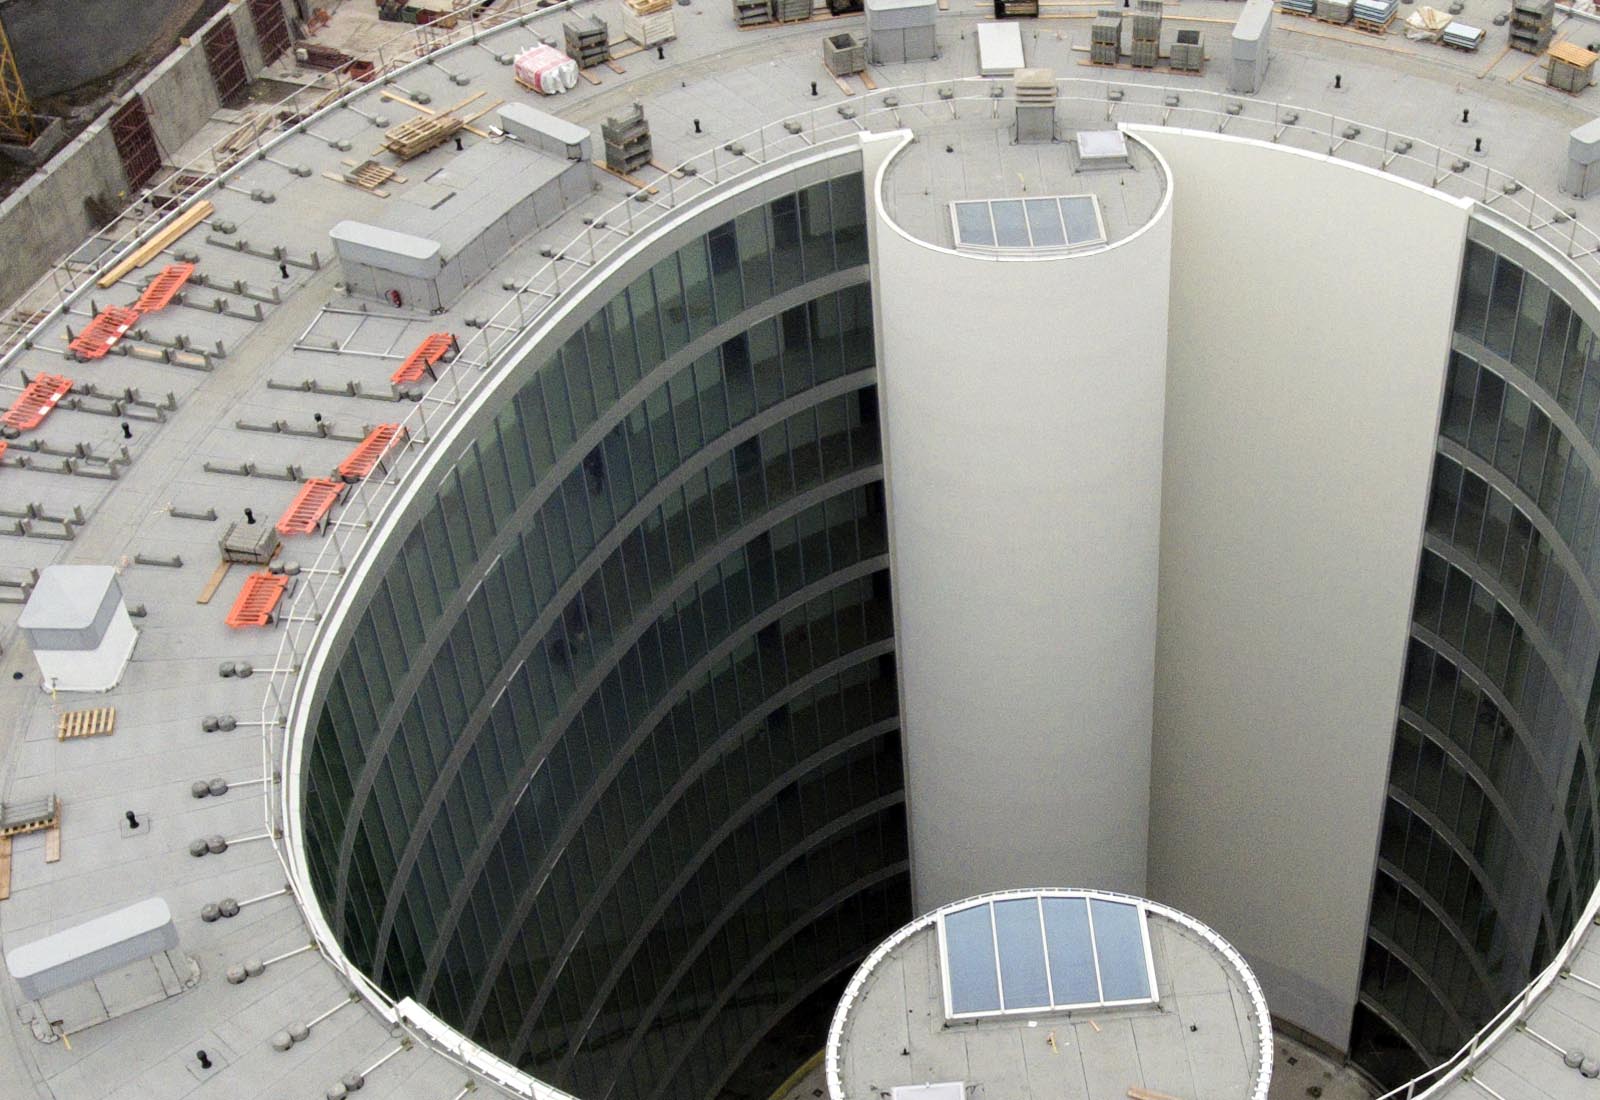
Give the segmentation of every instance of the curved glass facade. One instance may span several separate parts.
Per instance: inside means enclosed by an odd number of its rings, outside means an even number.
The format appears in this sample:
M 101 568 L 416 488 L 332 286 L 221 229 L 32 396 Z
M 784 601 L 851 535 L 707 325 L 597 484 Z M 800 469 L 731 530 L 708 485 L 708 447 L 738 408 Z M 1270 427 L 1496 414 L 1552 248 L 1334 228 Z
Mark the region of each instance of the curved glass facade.
M 579 1096 L 700 1099 L 736 1080 L 741 1090 L 771 1089 L 794 1067 L 769 1055 L 775 1026 L 822 1040 L 837 980 L 911 911 L 862 175 L 840 160 L 785 191 L 771 186 L 701 234 L 629 261 L 607 293 L 512 369 L 449 467 L 436 470 L 348 630 L 308 746 L 304 827 L 309 870 L 329 921 L 351 960 L 393 996 L 413 996 L 490 1051 Z
M 1560 272 L 1498 231 L 1475 222 L 1465 256 L 1374 890 L 1367 949 L 1352 1040 L 1354 1060 L 1384 1082 L 1398 1083 L 1452 1053 L 1525 985 L 1564 940 L 1597 881 L 1595 767 L 1600 744 L 1600 599 L 1600 536 L 1600 342 L 1593 337 L 1600 319 Z

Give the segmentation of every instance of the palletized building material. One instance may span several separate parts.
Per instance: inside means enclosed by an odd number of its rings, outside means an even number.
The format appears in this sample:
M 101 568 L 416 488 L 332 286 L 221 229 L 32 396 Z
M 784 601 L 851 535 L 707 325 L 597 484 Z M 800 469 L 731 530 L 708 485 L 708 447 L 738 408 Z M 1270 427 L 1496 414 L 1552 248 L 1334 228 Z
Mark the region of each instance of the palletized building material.
M 596 16 L 586 16 L 581 19 L 563 24 L 567 54 L 577 62 L 580 69 L 592 68 L 609 60 L 609 30 L 607 24 Z
M 1309 16 L 1315 13 L 1315 0 L 1280 0 L 1280 6 L 1286 11 Z
M 1548 47 L 1553 33 L 1553 21 L 1555 0 L 1514 0 L 1509 29 L 1509 43 L 1513 48 L 1534 54 L 1541 53 Z
M 1317 18 L 1331 23 L 1342 24 L 1347 23 L 1351 20 L 1353 12 L 1353 0 L 1316 0 L 1315 7 L 1315 14 Z
M 514 76 L 518 83 L 541 94 L 554 95 L 571 90 L 578 83 L 578 66 L 574 60 L 554 47 L 541 44 L 523 51 L 516 56 L 513 66 Z
M 761 25 L 772 21 L 772 9 L 771 0 L 732 0 L 733 10 L 736 24 L 741 27 Z
M 1131 45 L 1129 56 L 1130 63 L 1137 68 L 1154 68 L 1159 57 L 1159 46 L 1156 41 L 1144 40 L 1135 40 Z
M 642 105 L 635 103 L 627 114 L 609 118 L 602 124 L 602 136 L 605 148 L 606 166 L 615 171 L 631 174 L 647 165 L 653 154 L 649 128 L 644 116 Z
M 1135 43 L 1144 42 L 1159 42 L 1162 22 L 1162 0 L 1139 0 L 1138 10 L 1134 12 L 1132 19 L 1132 38 Z
M 1116 64 L 1121 53 L 1122 19 L 1120 11 L 1113 9 L 1101 9 L 1096 16 L 1091 27 L 1091 61 L 1096 64 Z
M 622 19 L 621 29 L 624 36 L 642 46 L 650 46 L 676 37 L 675 19 L 671 0 L 625 0 L 625 8 Z
M 1355 0 L 1353 7 L 1353 16 L 1356 23 L 1363 29 L 1374 30 L 1387 28 L 1394 18 L 1398 7 L 1398 0 Z
M 864 71 L 866 67 L 866 46 L 852 34 L 847 32 L 825 36 L 823 43 L 823 55 L 825 66 L 833 76 L 845 76 Z
M 779 22 L 794 22 L 803 21 L 810 18 L 812 13 L 812 0 L 773 0 L 774 19 Z
M 1546 69 L 1547 82 L 1550 86 L 1566 92 L 1575 94 L 1587 88 L 1592 81 L 1597 58 L 1596 53 L 1570 42 L 1563 42 L 1550 46 Z
M 1184 29 L 1177 32 L 1169 53 L 1171 67 L 1177 71 L 1198 72 L 1202 71 L 1204 63 L 1204 37 L 1198 30 Z
M 1449 23 L 1441 34 L 1441 43 L 1463 50 L 1476 51 L 1486 37 L 1484 30 L 1457 21 Z

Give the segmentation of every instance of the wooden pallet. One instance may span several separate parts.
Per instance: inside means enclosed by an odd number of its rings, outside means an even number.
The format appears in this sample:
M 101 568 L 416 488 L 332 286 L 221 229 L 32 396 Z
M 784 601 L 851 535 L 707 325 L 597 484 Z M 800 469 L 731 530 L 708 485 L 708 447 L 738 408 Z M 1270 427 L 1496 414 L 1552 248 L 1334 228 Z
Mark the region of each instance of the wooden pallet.
M 58 718 L 57 733 L 58 741 L 112 734 L 115 726 L 116 712 L 115 707 L 102 707 L 62 712 Z
M 427 152 L 448 140 L 462 129 L 463 121 L 453 114 L 419 116 L 393 126 L 385 132 L 383 148 L 404 160 L 412 159 Z
M 9 837 L 49 829 L 59 824 L 60 816 L 60 803 L 56 796 L 52 795 L 37 802 L 37 808 L 32 808 L 35 804 L 29 804 L 29 808 L 19 811 L 10 825 L 0 824 L 0 836 Z

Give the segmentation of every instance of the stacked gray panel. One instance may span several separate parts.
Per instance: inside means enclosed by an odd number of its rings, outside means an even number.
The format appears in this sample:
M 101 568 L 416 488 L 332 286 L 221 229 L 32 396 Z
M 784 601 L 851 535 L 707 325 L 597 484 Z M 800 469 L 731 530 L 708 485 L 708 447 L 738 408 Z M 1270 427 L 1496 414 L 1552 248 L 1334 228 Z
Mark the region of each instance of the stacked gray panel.
M 1329 22 L 1339 24 L 1347 23 L 1351 20 L 1353 12 L 1353 0 L 1315 0 L 1315 14 L 1317 18 Z
M 1118 61 L 1121 53 L 1122 17 L 1120 11 L 1113 9 L 1102 9 L 1097 14 L 1091 27 L 1091 61 L 1096 64 L 1115 65 Z

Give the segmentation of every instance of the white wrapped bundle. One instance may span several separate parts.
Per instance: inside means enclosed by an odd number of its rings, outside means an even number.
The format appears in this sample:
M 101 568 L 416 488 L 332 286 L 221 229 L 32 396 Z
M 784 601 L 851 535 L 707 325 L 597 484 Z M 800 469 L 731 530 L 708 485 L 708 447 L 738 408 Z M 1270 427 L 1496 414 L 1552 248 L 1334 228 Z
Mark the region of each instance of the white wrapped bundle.
M 543 95 L 555 95 L 573 89 L 578 81 L 578 67 L 575 61 L 564 53 L 552 46 L 540 44 L 523 51 L 517 55 L 514 61 L 514 71 L 517 81 Z

